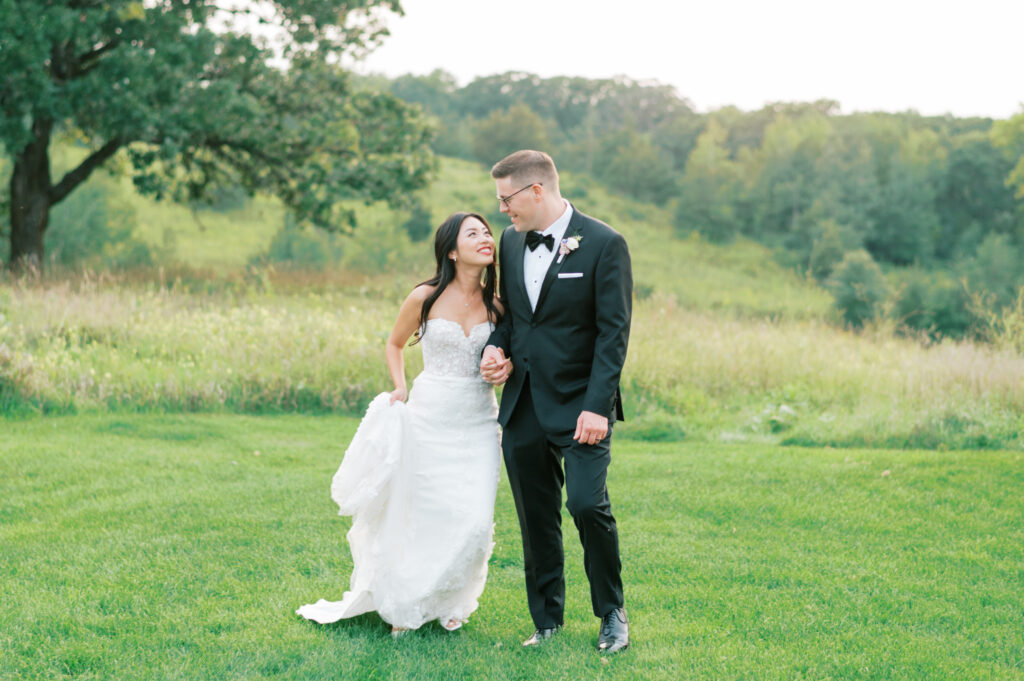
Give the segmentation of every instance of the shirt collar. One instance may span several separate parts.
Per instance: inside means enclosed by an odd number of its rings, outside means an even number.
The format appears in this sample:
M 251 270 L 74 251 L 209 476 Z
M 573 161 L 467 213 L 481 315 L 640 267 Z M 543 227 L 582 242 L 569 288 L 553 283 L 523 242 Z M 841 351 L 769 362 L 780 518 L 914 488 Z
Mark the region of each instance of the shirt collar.
M 560 243 L 566 231 L 572 216 L 573 208 L 569 202 L 563 199 L 565 206 L 563 213 L 547 228 L 541 232 L 542 237 L 550 235 L 554 238 L 556 244 Z

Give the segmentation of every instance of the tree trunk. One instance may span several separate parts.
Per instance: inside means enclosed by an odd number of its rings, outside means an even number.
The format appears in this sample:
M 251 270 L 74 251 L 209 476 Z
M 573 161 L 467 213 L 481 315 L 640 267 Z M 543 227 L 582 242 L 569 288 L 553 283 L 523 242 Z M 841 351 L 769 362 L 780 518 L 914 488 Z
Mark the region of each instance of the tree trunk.
M 51 204 L 51 179 L 48 150 L 53 124 L 48 120 L 36 120 L 33 125 L 34 140 L 16 156 L 10 183 L 10 268 L 16 271 L 41 266 L 44 254 L 43 237 L 48 221 Z

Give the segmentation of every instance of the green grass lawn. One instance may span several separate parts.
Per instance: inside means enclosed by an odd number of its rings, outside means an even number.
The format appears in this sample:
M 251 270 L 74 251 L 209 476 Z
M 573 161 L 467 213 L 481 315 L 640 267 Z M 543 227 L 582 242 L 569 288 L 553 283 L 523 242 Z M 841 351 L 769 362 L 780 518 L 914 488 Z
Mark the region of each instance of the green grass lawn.
M 339 416 L 133 415 L 105 414 L 0 421 L 0 678 L 5 679 L 886 679 L 1024 679 L 1024 464 L 1021 453 L 839 450 L 740 445 L 616 443 L 609 487 L 621 534 L 633 648 L 606 660 L 593 652 L 598 621 L 591 616 L 577 539 L 568 535 L 568 612 L 565 632 L 540 650 L 522 650 L 518 644 L 532 630 L 524 600 L 518 530 L 507 486 L 498 487 L 496 547 L 480 609 L 463 629 L 451 635 L 434 624 L 395 642 L 375 614 L 323 627 L 294 616 L 295 607 L 321 597 L 340 598 L 352 566 L 343 540 L 349 519 L 338 518 L 327 488 L 357 421 Z

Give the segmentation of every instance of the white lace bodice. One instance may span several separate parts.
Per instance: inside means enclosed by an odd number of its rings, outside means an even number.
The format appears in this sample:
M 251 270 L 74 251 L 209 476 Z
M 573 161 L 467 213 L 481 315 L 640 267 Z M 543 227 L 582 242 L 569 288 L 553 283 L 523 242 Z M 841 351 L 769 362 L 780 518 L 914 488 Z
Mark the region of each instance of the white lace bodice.
M 422 348 L 425 373 L 438 375 L 468 377 L 479 376 L 480 356 L 493 327 L 490 322 L 483 322 L 473 327 L 468 337 L 459 323 L 441 318 L 435 318 L 427 320 L 427 329 L 421 344 Z

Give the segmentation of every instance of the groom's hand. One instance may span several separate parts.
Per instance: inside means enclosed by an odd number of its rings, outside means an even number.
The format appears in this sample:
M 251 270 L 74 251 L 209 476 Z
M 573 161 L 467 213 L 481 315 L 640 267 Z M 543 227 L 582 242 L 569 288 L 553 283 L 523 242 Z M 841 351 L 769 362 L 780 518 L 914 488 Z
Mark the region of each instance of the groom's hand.
M 480 370 L 482 376 L 485 380 L 493 385 L 498 386 L 506 382 L 512 371 L 512 367 L 511 360 L 505 357 L 502 349 L 490 345 L 485 348 L 481 359 Z
M 608 432 L 608 418 L 592 412 L 586 411 L 582 411 L 577 421 L 577 426 L 573 438 L 582 444 L 592 445 L 598 443 L 606 437 Z

